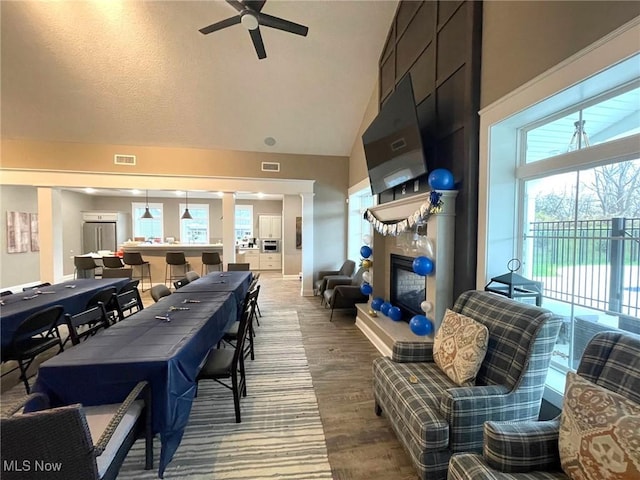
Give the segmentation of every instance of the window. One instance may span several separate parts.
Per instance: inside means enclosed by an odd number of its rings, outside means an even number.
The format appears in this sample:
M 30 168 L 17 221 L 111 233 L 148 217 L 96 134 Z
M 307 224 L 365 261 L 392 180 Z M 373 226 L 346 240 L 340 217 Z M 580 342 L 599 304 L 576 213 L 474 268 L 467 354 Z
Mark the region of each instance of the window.
M 193 204 L 189 203 L 189 209 L 192 219 L 180 219 L 180 239 L 182 243 L 193 244 L 209 244 L 209 204 Z M 185 209 L 187 204 L 180 204 L 179 211 L 181 217 Z
M 145 213 L 146 205 L 145 203 L 132 202 L 133 234 L 134 238 L 143 238 L 150 241 L 162 241 L 163 237 L 163 203 L 149 203 L 149 209 L 153 217 L 152 219 L 141 219 L 142 215 Z
M 559 406 L 564 388 L 564 373 L 576 368 L 587 342 L 598 331 L 618 329 L 640 332 L 640 56 L 636 53 L 610 66 L 598 67 L 593 55 L 603 58 L 595 48 L 573 62 L 593 63 L 593 76 L 572 82 L 564 69 L 548 74 L 495 106 L 482 112 L 481 125 L 486 122 L 488 135 L 480 137 L 489 151 L 485 169 L 490 180 L 486 202 L 487 208 L 479 218 L 479 269 L 486 277 L 480 283 L 506 271 L 508 259 L 515 257 L 522 260 L 521 275 L 543 283 L 543 306 L 565 319 L 552 355 L 545 398 Z M 543 93 L 553 82 L 566 83 L 567 87 Z M 529 95 L 540 95 L 529 103 L 524 103 Z
M 236 242 L 246 241 L 249 239 L 253 238 L 253 205 L 235 205 L 235 234 Z
M 370 186 L 365 188 L 357 191 L 349 196 L 348 238 L 348 258 L 357 262 L 361 258 L 360 249 L 364 245 L 363 238 L 366 235 L 372 235 L 372 231 L 371 224 L 362 217 L 366 209 L 374 205 L 374 197 L 371 193 Z

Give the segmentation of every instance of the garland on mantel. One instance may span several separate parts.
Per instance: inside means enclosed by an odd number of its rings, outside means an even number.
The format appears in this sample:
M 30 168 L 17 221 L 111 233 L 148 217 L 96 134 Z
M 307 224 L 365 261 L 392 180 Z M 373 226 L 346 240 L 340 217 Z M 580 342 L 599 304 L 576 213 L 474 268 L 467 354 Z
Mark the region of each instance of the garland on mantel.
M 391 235 L 396 236 L 412 228 L 421 221 L 425 221 L 433 214 L 438 213 L 442 210 L 443 202 L 441 198 L 442 192 L 431 191 L 429 197 L 429 201 L 422 204 L 417 211 L 405 219 L 388 223 L 382 221 L 376 218 L 374 213 L 368 208 L 364 213 L 363 218 L 371 223 L 373 227 L 376 231 L 384 236 Z

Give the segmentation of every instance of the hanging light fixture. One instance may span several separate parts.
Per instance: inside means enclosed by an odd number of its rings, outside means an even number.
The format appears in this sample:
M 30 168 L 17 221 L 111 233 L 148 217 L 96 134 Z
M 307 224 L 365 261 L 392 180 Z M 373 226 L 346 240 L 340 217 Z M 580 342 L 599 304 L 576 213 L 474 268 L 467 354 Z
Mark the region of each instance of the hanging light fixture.
M 146 190 L 145 193 L 146 202 L 146 206 L 144 214 L 141 217 L 141 219 L 153 219 L 153 215 L 151 213 L 149 209 L 148 196 L 148 190 Z
M 184 212 L 182 216 L 181 215 L 181 219 L 191 219 L 193 218 L 190 213 L 188 207 L 188 193 L 187 191 L 185 192 L 186 196 L 186 207 Z

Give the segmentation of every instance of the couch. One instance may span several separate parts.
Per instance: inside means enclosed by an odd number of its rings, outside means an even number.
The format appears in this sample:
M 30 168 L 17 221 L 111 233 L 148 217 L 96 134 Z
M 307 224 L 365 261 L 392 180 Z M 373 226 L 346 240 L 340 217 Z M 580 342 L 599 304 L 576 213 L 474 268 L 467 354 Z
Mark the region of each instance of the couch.
M 490 420 L 534 420 L 538 418 L 550 358 L 561 324 L 561 317 L 539 307 L 518 302 L 500 295 L 481 291 L 467 291 L 460 295 L 452 309 L 486 326 L 488 331 L 487 349 L 472 386 L 458 386 L 433 361 L 433 342 L 398 342 L 393 346 L 392 357 L 379 357 L 373 361 L 373 388 L 376 414 L 385 415 L 423 480 L 436 480 L 446 478 L 449 460 L 452 454 L 460 452 L 480 452 L 482 448 L 484 422 Z
M 596 334 L 588 344 L 576 373 L 569 372 L 567 377 L 568 391 L 561 416 L 553 420 L 537 422 L 486 422 L 484 429 L 485 434 L 483 454 L 456 454 L 451 459 L 448 474 L 449 480 L 522 480 L 583 478 L 587 479 L 640 478 L 640 340 L 640 336 L 629 333 L 609 331 Z M 576 439 L 574 426 L 580 426 L 585 434 Z M 581 378 L 579 395 L 575 395 L 574 382 Z M 619 416 L 624 407 L 631 410 L 631 415 Z M 627 405 L 616 404 L 615 396 Z

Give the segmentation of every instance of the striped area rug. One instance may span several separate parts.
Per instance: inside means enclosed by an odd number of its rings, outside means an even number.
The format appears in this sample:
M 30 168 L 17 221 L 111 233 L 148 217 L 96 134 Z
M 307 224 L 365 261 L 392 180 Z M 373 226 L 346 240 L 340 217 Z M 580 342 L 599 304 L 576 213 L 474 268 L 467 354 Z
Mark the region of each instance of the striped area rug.
M 236 425 L 231 391 L 212 381 L 201 381 L 199 388 L 182 441 L 164 475 L 165 479 L 229 479 L 258 480 L 291 479 L 299 480 L 332 479 L 323 430 L 296 311 L 273 313 L 260 318 L 261 327 L 256 327 L 255 350 L 255 361 L 247 360 L 247 397 L 241 399 L 242 423 Z M 117 478 L 123 480 L 137 480 L 156 479 L 159 454 L 159 438 L 155 440 L 154 471 L 143 471 L 144 443 L 138 439 L 125 461 Z

